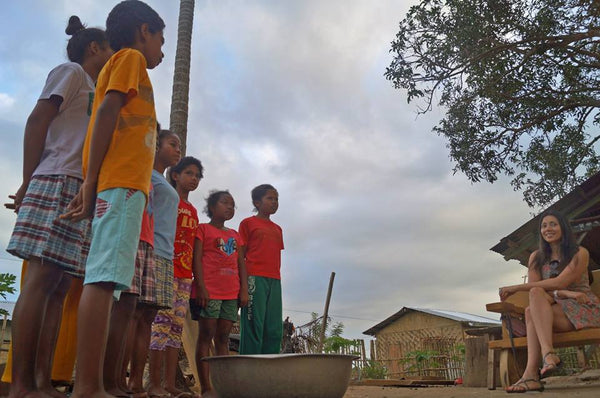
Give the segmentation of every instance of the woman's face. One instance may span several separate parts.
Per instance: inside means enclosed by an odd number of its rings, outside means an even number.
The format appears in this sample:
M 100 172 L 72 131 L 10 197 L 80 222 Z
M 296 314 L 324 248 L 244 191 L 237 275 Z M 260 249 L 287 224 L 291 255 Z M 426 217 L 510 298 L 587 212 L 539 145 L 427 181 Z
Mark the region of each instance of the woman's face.
M 558 219 L 552 215 L 548 215 L 543 218 L 541 225 L 541 230 L 540 232 L 543 239 L 549 244 L 553 243 L 557 243 L 561 241 L 562 237 L 562 231 Z

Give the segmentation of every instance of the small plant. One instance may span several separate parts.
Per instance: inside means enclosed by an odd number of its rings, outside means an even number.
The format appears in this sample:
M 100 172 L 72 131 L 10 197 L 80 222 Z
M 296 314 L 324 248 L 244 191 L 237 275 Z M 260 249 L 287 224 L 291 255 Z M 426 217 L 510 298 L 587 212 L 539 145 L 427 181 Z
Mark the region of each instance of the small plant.
M 11 294 L 15 293 L 15 289 L 12 285 L 16 282 L 16 276 L 12 274 L 6 273 L 0 273 L 0 297 L 5 300 L 7 299 L 7 294 Z M 5 309 L 0 309 L 0 315 L 10 315 Z
M 381 362 L 373 360 L 366 360 L 365 364 L 361 370 L 361 377 L 365 379 L 385 379 L 387 376 L 387 369 Z

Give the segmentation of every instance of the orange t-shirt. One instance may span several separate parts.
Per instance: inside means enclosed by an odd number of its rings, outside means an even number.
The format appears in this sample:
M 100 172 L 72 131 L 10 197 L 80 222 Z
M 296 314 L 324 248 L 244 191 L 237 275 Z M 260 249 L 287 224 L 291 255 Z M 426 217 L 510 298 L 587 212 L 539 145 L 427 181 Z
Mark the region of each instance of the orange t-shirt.
M 174 256 L 173 260 L 174 270 L 174 277 L 192 279 L 193 252 L 198 223 L 198 216 L 195 207 L 190 203 L 180 199 L 178 209 L 178 213 L 174 246 Z
M 281 227 L 271 221 L 254 216 L 244 219 L 240 224 L 239 233 L 245 243 L 246 248 L 245 261 L 248 275 L 266 277 L 280 280 L 281 252 L 284 247 Z
M 120 111 L 118 120 L 108 149 L 101 166 L 98 178 L 97 193 L 112 188 L 128 188 L 142 190 L 148 197 L 156 144 L 156 118 L 152 86 L 146 69 L 147 65 L 146 60 L 142 53 L 137 50 L 129 48 L 124 48 L 113 55 L 99 74 L 90 121 L 83 149 L 83 175 L 85 179 L 88 164 L 91 138 L 98 110 L 109 90 L 127 94 L 126 102 Z

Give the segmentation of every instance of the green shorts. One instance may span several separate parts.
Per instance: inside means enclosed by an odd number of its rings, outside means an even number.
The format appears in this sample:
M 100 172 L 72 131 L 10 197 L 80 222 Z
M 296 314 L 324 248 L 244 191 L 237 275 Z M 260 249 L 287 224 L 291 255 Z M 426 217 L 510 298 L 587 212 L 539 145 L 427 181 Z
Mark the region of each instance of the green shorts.
M 209 299 L 207 307 L 203 308 L 198 305 L 195 298 L 190 298 L 190 313 L 193 320 L 199 320 L 200 318 L 215 319 L 222 319 L 229 320 L 233 322 L 237 322 L 238 308 L 238 299 L 224 300 L 217 300 Z

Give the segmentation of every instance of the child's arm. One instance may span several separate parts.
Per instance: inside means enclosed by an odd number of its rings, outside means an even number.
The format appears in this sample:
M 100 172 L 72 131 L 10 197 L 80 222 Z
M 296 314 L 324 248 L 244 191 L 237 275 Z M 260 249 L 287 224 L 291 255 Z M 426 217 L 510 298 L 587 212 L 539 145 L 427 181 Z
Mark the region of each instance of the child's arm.
M 27 120 L 24 134 L 23 157 L 23 170 L 22 183 L 15 195 L 10 195 L 9 198 L 13 199 L 13 203 L 5 203 L 5 208 L 18 210 L 27 190 L 31 178 L 41 159 L 45 145 L 46 138 L 49 126 L 58 113 L 63 99 L 57 95 L 53 95 L 48 99 L 39 99 Z
M 106 95 L 101 105 L 99 106 L 91 138 L 87 168 L 87 172 L 84 177 L 84 181 L 77 196 L 69 205 L 70 210 L 61 217 L 64 218 L 69 218 L 76 221 L 91 217 L 94 208 L 96 193 L 98 176 L 105 156 L 111 142 L 121 109 L 125 104 L 127 96 L 123 93 L 116 91 L 109 91 Z
M 248 280 L 246 267 L 245 262 L 245 256 L 246 248 L 245 246 L 241 246 L 238 253 L 238 269 L 240 281 L 240 289 L 239 298 L 240 306 L 243 307 L 247 306 L 249 300 L 248 287 Z
M 209 298 L 208 292 L 205 285 L 203 277 L 203 266 L 201 261 L 203 250 L 203 244 L 201 240 L 196 238 L 194 245 L 193 262 L 192 269 L 194 277 L 194 282 L 196 285 L 196 291 L 197 293 L 196 300 L 199 306 L 203 308 L 207 306 Z

